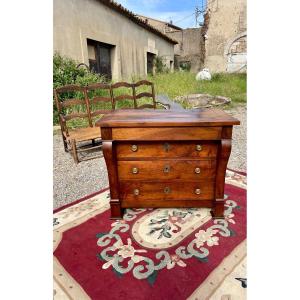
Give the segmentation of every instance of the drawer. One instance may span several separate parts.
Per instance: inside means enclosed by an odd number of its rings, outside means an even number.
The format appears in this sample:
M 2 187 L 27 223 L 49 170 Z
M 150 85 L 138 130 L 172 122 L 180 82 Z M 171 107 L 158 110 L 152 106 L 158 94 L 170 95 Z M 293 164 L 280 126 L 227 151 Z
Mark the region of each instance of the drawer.
M 142 141 L 153 140 L 175 140 L 179 141 L 184 140 L 220 140 L 222 132 L 222 127 L 210 126 L 212 127 L 169 127 L 147 128 L 142 127 L 136 128 L 112 128 L 112 140 L 138 140 Z
M 215 177 L 216 164 L 216 160 L 186 160 L 182 161 L 178 160 L 169 160 L 143 161 L 118 161 L 118 175 L 120 180 L 190 180 L 206 179 Z
M 129 159 L 146 158 L 148 157 L 152 159 L 154 158 L 183 158 L 185 157 L 198 159 L 199 158 L 215 158 L 217 155 L 218 146 L 218 142 L 212 141 L 195 141 L 193 142 L 148 142 L 119 143 L 116 145 L 117 159 Z
M 153 181 L 120 181 L 119 183 L 120 197 L 121 201 L 137 202 L 147 200 L 203 200 L 212 199 L 214 195 L 214 181 L 209 181 L 202 181 L 184 182 L 185 181 L 175 182 L 161 181 L 157 182 Z

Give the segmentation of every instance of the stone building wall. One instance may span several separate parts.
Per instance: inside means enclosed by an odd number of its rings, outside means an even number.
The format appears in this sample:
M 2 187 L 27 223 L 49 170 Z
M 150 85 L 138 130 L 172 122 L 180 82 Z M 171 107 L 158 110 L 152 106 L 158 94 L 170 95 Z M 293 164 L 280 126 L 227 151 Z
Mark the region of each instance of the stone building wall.
M 247 65 L 247 35 L 246 30 L 247 26 L 246 13 L 246 0 L 207 0 L 207 9 L 204 27 L 206 26 L 206 30 L 203 34 L 205 38 L 205 48 L 203 52 L 205 58 L 204 62 L 205 66 L 209 68 L 211 72 L 242 72 L 246 71 Z
M 191 62 L 191 72 L 197 72 L 201 69 L 202 65 L 201 60 L 201 45 L 203 42 L 203 38 L 201 35 L 201 28 L 187 28 L 189 29 L 184 29 L 180 31 L 170 32 L 165 34 L 174 39 L 179 43 L 175 47 L 174 52 L 179 64 L 182 62 Z

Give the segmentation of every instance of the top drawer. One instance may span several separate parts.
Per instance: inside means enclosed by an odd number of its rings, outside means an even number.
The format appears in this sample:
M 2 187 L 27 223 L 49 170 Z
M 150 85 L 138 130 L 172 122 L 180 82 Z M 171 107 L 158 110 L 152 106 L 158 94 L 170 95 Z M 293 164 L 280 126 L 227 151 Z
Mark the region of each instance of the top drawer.
M 117 159 L 155 158 L 181 158 L 179 157 L 188 158 L 215 158 L 217 155 L 218 142 L 210 141 L 194 141 L 192 142 L 147 142 L 137 142 L 130 143 L 126 142 L 118 143 L 116 147 L 117 155 Z
M 188 140 L 220 140 L 222 132 L 222 127 L 210 126 L 212 127 L 170 127 L 148 128 L 141 127 L 137 128 L 112 128 L 112 140 L 126 140 L 133 141 L 131 140 L 148 141 L 171 140 L 175 141 Z

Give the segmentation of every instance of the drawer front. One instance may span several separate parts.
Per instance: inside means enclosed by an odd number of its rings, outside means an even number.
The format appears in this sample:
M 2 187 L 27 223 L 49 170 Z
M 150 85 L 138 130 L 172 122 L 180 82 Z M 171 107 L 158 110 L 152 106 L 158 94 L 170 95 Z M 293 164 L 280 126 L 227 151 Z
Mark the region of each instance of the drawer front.
M 184 142 L 180 143 L 176 142 L 153 142 L 155 143 L 137 142 L 128 143 L 126 142 L 117 144 L 116 149 L 118 159 L 125 159 L 148 158 L 146 157 L 155 158 L 179 158 L 183 157 L 194 158 L 214 158 L 217 156 L 218 142 L 199 141 L 195 142 Z
M 215 178 L 216 160 L 187 160 L 183 161 L 177 160 L 165 160 L 163 161 L 118 161 L 118 175 L 120 180 L 176 180 L 174 179 L 183 180 L 193 180 Z
M 157 182 L 127 181 L 120 181 L 119 184 L 121 201 L 137 202 L 145 200 L 205 200 L 212 199 L 214 195 L 214 181 L 207 181 L 185 182 L 181 181 L 179 182 L 175 182 L 161 181 Z
M 160 127 L 158 128 L 112 128 L 112 139 L 115 140 L 177 140 L 217 140 L 221 139 L 222 127 L 173 127 L 169 128 Z

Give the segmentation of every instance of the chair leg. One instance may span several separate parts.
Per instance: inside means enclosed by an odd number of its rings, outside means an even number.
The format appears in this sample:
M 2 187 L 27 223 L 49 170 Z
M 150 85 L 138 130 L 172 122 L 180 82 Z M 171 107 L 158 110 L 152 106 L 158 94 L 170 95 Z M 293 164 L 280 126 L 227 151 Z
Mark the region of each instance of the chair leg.
M 79 163 L 77 150 L 76 145 L 76 141 L 74 140 L 71 141 L 72 149 L 72 153 L 75 163 L 77 164 Z
M 67 145 L 67 142 L 64 138 L 63 140 L 64 146 L 64 150 L 65 152 L 69 152 Z
M 65 152 L 69 152 L 67 145 L 67 142 L 65 137 L 62 132 L 62 137 L 63 141 L 64 149 Z
M 92 139 L 92 145 L 95 146 L 95 139 Z

